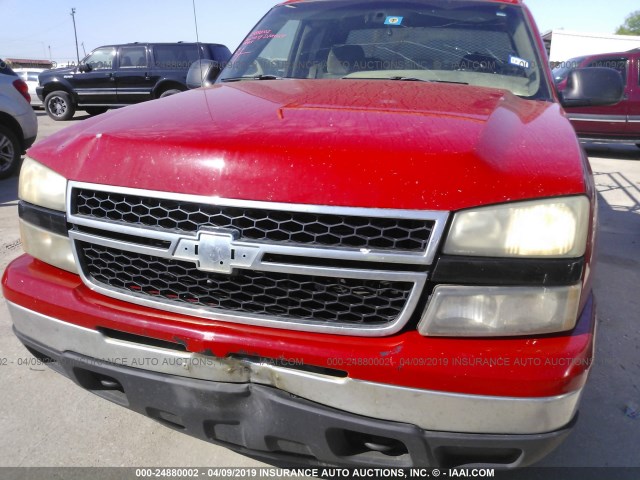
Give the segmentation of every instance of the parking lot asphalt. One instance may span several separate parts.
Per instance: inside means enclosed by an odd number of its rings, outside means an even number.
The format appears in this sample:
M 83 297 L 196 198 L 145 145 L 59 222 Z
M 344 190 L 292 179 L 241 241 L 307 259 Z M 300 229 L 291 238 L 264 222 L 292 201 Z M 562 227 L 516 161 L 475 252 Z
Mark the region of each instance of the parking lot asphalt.
M 580 420 L 574 432 L 562 446 L 543 461 L 538 466 L 569 467 L 640 467 L 640 419 L 633 420 L 625 415 L 625 406 L 631 402 L 640 403 L 640 296 L 637 291 L 640 284 L 640 149 L 635 147 L 588 145 L 588 152 L 600 195 L 599 265 L 596 274 L 595 287 L 599 308 L 599 319 L 596 361 L 582 402 Z M 47 368 L 28 362 L 31 357 L 13 335 L 5 300 L 0 293 L 0 357 L 9 360 L 0 369 L 0 467 L 36 467 L 95 466 L 252 467 L 263 466 L 259 462 L 186 436 L 88 393 Z M 0 182 L 0 272 L 21 253 L 17 221 L 17 176 Z M 80 111 L 71 122 L 56 123 L 39 111 L 40 139 L 86 118 Z

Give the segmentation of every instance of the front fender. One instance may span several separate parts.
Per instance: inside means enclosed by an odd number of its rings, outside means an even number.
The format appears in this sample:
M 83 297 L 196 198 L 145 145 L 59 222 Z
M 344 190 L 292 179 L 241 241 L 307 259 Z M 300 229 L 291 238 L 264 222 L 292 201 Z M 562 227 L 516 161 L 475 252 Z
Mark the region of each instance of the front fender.
M 37 92 L 39 98 L 44 101 L 47 95 L 55 91 L 64 91 L 70 95 L 74 103 L 77 104 L 78 98 L 73 87 L 68 80 L 61 76 L 55 76 L 47 79 L 45 83 L 41 82 L 42 87 L 38 87 Z

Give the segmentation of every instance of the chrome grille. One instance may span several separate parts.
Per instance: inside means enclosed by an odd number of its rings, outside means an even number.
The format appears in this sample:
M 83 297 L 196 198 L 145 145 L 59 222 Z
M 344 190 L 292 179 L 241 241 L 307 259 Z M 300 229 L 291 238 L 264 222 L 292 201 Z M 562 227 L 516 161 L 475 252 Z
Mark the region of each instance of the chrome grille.
M 420 301 L 449 213 L 282 204 L 202 197 L 80 183 L 69 181 L 67 211 L 71 237 L 83 281 L 95 291 L 128 302 L 212 320 L 343 335 L 382 336 L 399 332 L 412 317 Z
M 382 325 L 395 321 L 403 310 L 414 285 L 410 282 L 396 282 L 354 279 L 346 279 L 246 270 L 238 270 L 234 275 L 221 275 L 200 271 L 194 268 L 192 263 L 164 259 L 106 247 L 81 243 L 78 249 L 87 272 L 97 282 L 136 296 L 167 300 L 195 306 L 238 312 L 282 317 L 285 321 L 289 319 L 334 322 L 343 324 Z
M 426 250 L 434 225 L 434 220 L 360 217 L 356 216 L 272 210 L 213 205 L 84 189 L 80 189 L 76 191 L 74 213 L 83 217 L 110 221 L 130 225 L 182 232 L 194 232 L 203 227 L 214 227 L 237 230 L 241 239 L 330 247 L 419 252 Z

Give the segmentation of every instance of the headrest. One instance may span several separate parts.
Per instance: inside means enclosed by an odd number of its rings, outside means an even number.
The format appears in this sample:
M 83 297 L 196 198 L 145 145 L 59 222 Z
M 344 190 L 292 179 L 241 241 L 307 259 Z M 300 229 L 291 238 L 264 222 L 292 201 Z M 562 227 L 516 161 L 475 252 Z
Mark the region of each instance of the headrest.
M 357 70 L 360 63 L 364 62 L 365 56 L 362 46 L 358 45 L 342 45 L 340 46 L 334 46 L 330 51 L 327 62 L 327 73 L 334 75 L 346 75 Z

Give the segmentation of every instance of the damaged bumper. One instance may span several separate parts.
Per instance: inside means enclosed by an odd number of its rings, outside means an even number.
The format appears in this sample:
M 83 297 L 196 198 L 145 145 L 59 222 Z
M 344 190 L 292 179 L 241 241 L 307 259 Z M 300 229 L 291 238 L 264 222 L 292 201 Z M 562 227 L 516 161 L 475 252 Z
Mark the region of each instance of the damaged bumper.
M 94 394 L 148 416 L 171 428 L 266 461 L 297 464 L 372 465 L 401 467 L 422 466 L 462 466 L 461 459 L 476 458 L 475 464 L 514 468 L 528 465 L 540 459 L 564 440 L 573 426 L 581 391 L 550 398 L 511 398 L 453 394 L 405 388 L 331 376 L 262 362 L 218 358 L 111 338 L 101 332 L 73 325 L 10 303 L 15 333 L 33 354 L 52 368 Z

